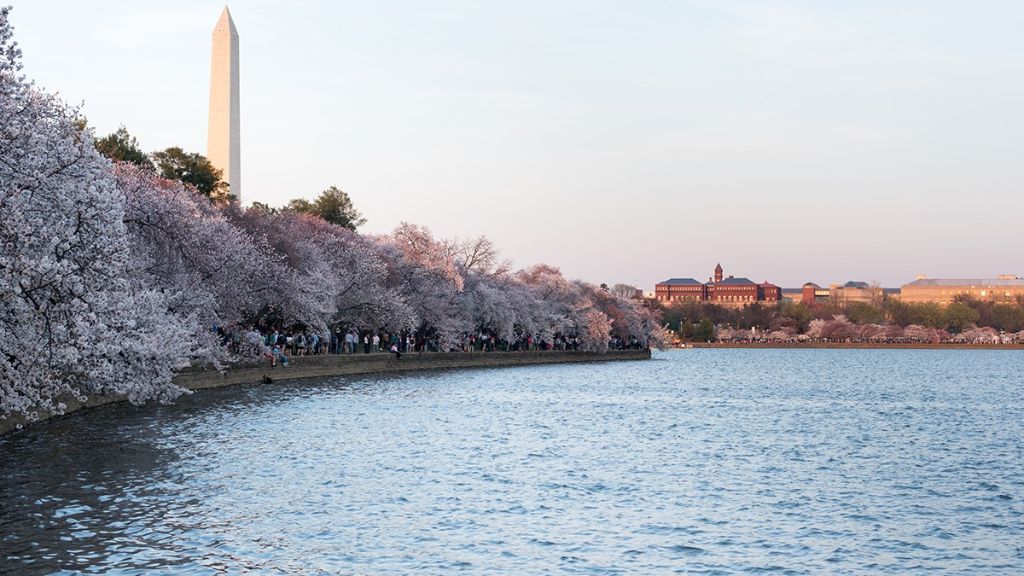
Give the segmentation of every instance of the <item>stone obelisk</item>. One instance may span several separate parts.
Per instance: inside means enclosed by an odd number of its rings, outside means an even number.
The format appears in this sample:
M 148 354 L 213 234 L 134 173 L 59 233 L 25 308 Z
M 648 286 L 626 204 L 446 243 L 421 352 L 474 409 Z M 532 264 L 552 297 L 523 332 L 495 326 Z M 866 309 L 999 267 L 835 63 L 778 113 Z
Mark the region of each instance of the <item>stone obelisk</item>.
M 215 167 L 221 170 L 223 179 L 228 185 L 230 192 L 240 204 L 242 199 L 240 184 L 240 128 L 239 105 L 239 35 L 226 5 L 212 33 L 212 48 L 207 157 Z

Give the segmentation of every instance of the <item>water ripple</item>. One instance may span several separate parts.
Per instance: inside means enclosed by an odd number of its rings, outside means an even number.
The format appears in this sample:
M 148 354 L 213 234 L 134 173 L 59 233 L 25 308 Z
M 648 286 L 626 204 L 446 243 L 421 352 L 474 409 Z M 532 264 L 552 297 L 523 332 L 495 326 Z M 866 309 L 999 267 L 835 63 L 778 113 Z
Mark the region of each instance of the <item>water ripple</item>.
M 556 572 L 570 574 L 1020 574 L 1024 553 L 1024 353 L 1000 351 L 689 350 L 660 354 L 652 362 L 462 371 L 339 379 L 203 391 L 169 406 L 110 406 L 39 425 L 0 442 L 0 574 L 143 572 L 201 574 L 250 572 L 290 574 L 522 574 Z

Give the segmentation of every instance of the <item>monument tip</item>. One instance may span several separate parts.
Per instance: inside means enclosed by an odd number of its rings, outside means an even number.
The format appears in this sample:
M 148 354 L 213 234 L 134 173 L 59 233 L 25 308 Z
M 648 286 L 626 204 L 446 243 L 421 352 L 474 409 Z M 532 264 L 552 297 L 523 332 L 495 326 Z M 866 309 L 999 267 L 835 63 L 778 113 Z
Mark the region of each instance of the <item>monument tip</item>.
M 228 5 L 225 5 L 219 18 L 215 29 L 221 28 L 224 25 L 233 32 L 237 33 Z

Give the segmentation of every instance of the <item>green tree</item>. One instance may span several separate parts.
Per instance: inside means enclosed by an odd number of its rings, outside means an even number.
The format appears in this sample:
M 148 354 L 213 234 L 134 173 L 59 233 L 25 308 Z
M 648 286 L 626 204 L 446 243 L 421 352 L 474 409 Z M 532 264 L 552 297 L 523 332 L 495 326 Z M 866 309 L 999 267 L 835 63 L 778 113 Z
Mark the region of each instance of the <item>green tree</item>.
M 313 203 L 314 212 L 326 221 L 348 229 L 354 231 L 360 226 L 366 223 L 366 220 L 356 208 L 348 194 L 335 186 L 331 186 L 320 194 Z
M 147 154 L 143 152 L 134 136 L 130 135 L 126 128 L 122 125 L 114 132 L 95 141 L 95 147 L 102 155 L 113 161 L 128 162 L 152 170 L 154 169 L 154 164 Z
M 158 171 L 161 176 L 168 179 L 177 180 L 194 187 L 201 193 L 209 198 L 215 204 L 226 203 L 234 198 L 227 189 L 227 185 L 222 179 L 222 171 L 214 167 L 206 157 L 197 153 L 187 153 L 177 146 L 153 153 L 153 157 Z
M 293 199 L 285 206 L 284 210 L 293 212 L 311 214 L 318 216 L 328 222 L 353 231 L 367 221 L 356 208 L 348 194 L 334 186 L 332 186 L 325 190 L 312 202 L 302 198 Z
M 917 304 L 904 302 L 900 300 L 891 299 L 887 301 L 885 305 L 885 312 L 891 323 L 903 327 L 915 324 L 919 325 L 924 324 L 923 316 L 920 308 Z
M 945 311 L 939 303 L 929 302 L 916 305 L 918 309 L 919 324 L 933 328 L 945 328 L 946 316 Z
M 710 342 L 714 339 L 714 326 L 711 320 L 707 318 L 702 318 L 694 334 L 694 339 L 699 341 Z
M 801 303 L 784 303 L 779 310 L 781 316 L 788 318 L 795 322 L 799 332 L 805 332 L 809 323 L 813 317 L 813 312 L 805 305 Z
M 284 208 L 284 210 L 292 212 L 310 214 L 315 213 L 314 211 L 313 204 L 307 200 L 300 198 L 292 199 Z
M 992 306 L 990 326 L 998 330 L 1003 330 L 1009 332 L 1016 332 L 1024 330 L 1024 309 L 1015 305 L 999 303 Z
M 277 209 L 272 207 L 265 203 L 259 202 L 253 202 L 249 209 L 254 210 L 261 213 L 268 214 L 277 214 Z
M 852 302 L 846 306 L 845 314 L 850 321 L 857 324 L 881 324 L 885 322 L 885 314 L 881 309 L 871 304 L 864 302 Z
M 775 307 L 767 307 L 759 302 L 755 302 L 736 311 L 735 320 L 736 325 L 742 329 L 748 329 L 753 328 L 764 329 L 769 327 L 776 314 Z
M 680 329 L 678 334 L 680 338 L 685 340 L 689 339 L 693 336 L 694 330 L 694 325 L 689 322 L 680 322 Z
M 945 329 L 952 333 L 959 333 L 965 328 L 977 322 L 980 316 L 978 312 L 966 304 L 958 302 L 955 302 L 948 305 L 944 311 L 945 320 L 944 318 Z

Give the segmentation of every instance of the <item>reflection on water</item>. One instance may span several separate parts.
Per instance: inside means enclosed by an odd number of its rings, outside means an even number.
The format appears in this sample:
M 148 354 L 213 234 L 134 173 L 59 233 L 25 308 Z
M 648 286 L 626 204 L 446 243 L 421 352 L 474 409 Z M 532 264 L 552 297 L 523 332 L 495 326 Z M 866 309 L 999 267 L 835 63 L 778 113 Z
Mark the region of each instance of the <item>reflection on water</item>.
M 0 441 L 0 573 L 99 573 L 142 570 L 201 574 L 245 571 L 316 574 L 513 573 L 627 574 L 771 572 L 1020 574 L 1024 555 L 1024 353 L 1010 351 L 687 350 L 660 354 L 651 362 L 460 371 L 231 388 L 200 392 L 171 406 L 110 406 L 46 423 Z

